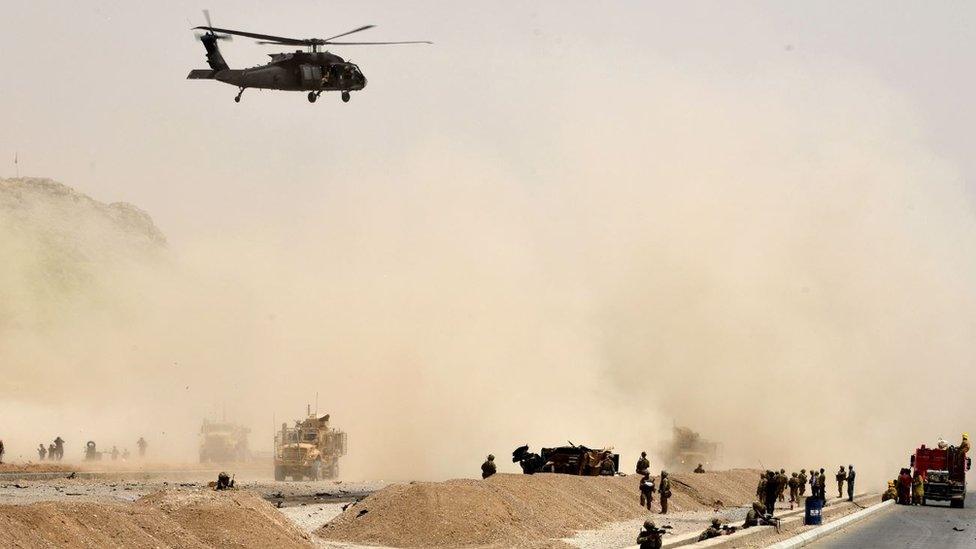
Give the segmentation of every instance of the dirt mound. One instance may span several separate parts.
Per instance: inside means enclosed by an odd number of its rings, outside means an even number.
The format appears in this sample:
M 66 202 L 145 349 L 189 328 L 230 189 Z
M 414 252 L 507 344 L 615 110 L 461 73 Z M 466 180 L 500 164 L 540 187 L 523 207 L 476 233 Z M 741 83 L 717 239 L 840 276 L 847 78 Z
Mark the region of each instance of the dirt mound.
M 391 486 L 373 494 L 321 528 L 316 534 L 329 540 L 376 544 L 397 547 L 519 546 L 538 546 L 541 542 L 566 537 L 579 530 L 595 528 L 605 523 L 644 517 L 644 511 L 639 505 L 637 488 L 640 477 L 579 477 L 552 474 L 522 475 L 497 474 L 485 481 L 462 479 L 438 483 L 414 483 Z M 672 507 L 675 511 L 713 509 L 719 501 L 726 506 L 742 505 L 751 501 L 757 472 L 737 470 L 699 475 L 674 475 Z
M 49 502 L 27 505 L 0 505 L 0 530 L 3 534 L 3 547 L 26 548 L 85 548 L 104 547 L 167 548 L 252 547 L 309 548 L 311 544 L 307 537 L 258 496 L 249 492 L 165 491 L 148 496 L 131 505 Z

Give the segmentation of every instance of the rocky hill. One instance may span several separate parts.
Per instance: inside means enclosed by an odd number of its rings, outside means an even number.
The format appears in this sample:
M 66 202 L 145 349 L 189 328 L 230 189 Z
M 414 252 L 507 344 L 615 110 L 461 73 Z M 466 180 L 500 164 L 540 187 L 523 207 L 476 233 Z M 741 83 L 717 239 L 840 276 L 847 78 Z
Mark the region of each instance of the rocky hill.
M 68 305 L 81 299 L 90 301 L 102 299 L 128 268 L 158 261 L 166 248 L 166 238 L 145 212 L 127 203 L 102 203 L 65 185 L 48 179 L 0 179 L 0 280 L 0 294 L 8 297 L 0 303 L 0 327 L 22 327 L 39 322 L 46 323 L 57 317 Z

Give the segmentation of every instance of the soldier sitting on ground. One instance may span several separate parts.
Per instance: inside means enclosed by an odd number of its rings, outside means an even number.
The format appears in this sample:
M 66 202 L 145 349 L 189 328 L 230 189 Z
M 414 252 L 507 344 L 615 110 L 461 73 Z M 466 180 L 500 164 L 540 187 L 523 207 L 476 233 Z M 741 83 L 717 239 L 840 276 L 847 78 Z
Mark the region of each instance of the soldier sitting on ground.
M 765 512 L 765 506 L 761 503 L 757 501 L 752 503 L 752 508 L 748 511 L 742 528 L 748 528 L 758 526 L 760 518 Z
M 234 479 L 225 472 L 221 471 L 218 476 L 218 479 L 214 486 L 214 490 L 224 490 L 234 488 Z
M 650 465 L 649 461 L 646 456 L 647 455 L 645 451 L 642 451 L 640 457 L 637 462 L 636 467 L 636 474 L 641 475 L 649 474 L 649 469 Z
M 702 463 L 699 463 L 697 467 L 695 468 L 693 472 L 696 473 L 705 473 L 705 470 Z
M 882 501 L 893 500 L 897 499 L 898 495 L 895 480 L 889 480 L 887 488 L 882 496 Z
M 485 479 L 493 475 L 497 472 L 496 464 L 494 462 L 494 457 L 492 454 L 488 454 L 486 461 L 481 465 L 482 478 Z

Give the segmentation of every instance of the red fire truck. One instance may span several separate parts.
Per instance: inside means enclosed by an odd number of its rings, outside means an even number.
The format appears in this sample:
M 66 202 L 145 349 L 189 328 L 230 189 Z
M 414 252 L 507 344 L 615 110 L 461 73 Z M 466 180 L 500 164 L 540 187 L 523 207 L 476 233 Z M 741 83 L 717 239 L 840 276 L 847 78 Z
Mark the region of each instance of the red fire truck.
M 924 496 L 922 502 L 923 506 L 929 501 L 949 501 L 951 507 L 958 508 L 964 507 L 966 494 L 966 472 L 971 468 L 971 460 L 962 449 L 954 446 L 949 446 L 945 448 L 927 448 L 924 444 L 916 450 L 915 454 L 911 456 L 910 461 L 915 473 L 921 474 L 923 480 Z

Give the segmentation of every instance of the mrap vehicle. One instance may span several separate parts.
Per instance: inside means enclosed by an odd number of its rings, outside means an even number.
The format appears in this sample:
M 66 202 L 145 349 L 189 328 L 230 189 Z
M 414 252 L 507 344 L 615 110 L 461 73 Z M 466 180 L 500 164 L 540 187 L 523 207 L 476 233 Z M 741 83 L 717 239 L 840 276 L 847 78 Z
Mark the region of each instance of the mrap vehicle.
M 910 463 L 916 473 L 922 477 L 924 494 L 922 504 L 926 505 L 928 501 L 949 501 L 952 508 L 963 508 L 965 504 L 966 490 L 966 473 L 971 467 L 971 458 L 967 457 L 965 449 L 955 446 L 948 446 L 944 448 L 930 448 L 922 444 L 910 458 Z

